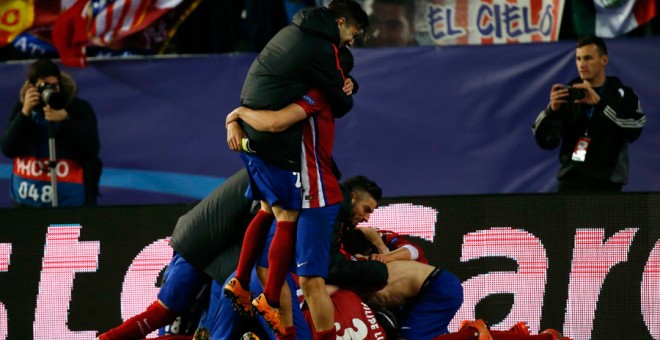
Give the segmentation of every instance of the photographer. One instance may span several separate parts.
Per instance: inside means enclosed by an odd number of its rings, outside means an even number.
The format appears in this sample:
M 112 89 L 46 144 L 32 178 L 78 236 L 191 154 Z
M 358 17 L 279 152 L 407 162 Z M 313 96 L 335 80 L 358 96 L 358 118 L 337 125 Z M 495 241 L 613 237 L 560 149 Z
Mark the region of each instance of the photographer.
M 98 156 L 100 145 L 95 114 L 89 103 L 76 97 L 77 89 L 75 81 L 67 74 L 61 73 L 57 65 L 48 59 L 40 59 L 30 65 L 27 74 L 27 80 L 20 90 L 19 101 L 11 112 L 8 125 L 2 137 L 1 145 L 3 154 L 15 160 L 10 185 L 10 194 L 16 206 L 48 207 L 52 205 L 54 192 L 51 184 L 49 156 L 49 138 L 54 138 L 56 160 L 54 167 L 56 174 L 58 206 L 71 206 L 96 205 L 98 193 L 98 185 L 101 173 L 101 162 Z
M 550 94 L 550 101 L 547 109 L 541 112 L 532 126 L 536 142 L 542 148 L 548 150 L 556 148 L 561 142 L 560 153 L 560 167 L 556 177 L 559 181 L 557 192 L 620 192 L 628 180 L 628 144 L 634 142 L 640 135 L 646 121 L 638 98 L 633 89 L 622 84 L 619 78 L 606 76 L 605 69 L 608 62 L 607 48 L 603 40 L 597 37 L 589 36 L 577 40 L 575 59 L 579 77 L 571 81 L 568 87 L 560 84 L 553 85 Z

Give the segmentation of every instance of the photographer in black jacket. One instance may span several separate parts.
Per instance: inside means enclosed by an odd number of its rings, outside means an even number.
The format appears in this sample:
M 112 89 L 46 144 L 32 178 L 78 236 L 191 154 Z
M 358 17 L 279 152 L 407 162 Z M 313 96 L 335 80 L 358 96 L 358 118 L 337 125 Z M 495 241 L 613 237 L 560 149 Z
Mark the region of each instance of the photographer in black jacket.
M 560 153 L 560 166 L 557 176 L 559 183 L 557 192 L 589 192 L 600 191 L 619 192 L 628 180 L 628 144 L 634 142 L 640 135 L 646 121 L 637 96 L 631 88 L 624 85 L 618 78 L 606 76 L 605 69 L 608 62 L 607 48 L 603 40 L 597 37 L 588 36 L 578 40 L 575 57 L 579 77 L 569 82 L 569 87 L 559 84 L 552 85 L 548 108 L 540 113 L 532 127 L 537 144 L 542 148 L 548 150 L 556 148 L 561 142 Z
M 31 64 L 28 70 L 27 79 L 20 91 L 19 101 L 10 114 L 9 122 L 2 138 L 2 151 L 5 156 L 15 159 L 10 188 L 12 199 L 17 206 L 47 207 L 52 205 L 53 193 L 49 171 L 49 134 L 55 140 L 56 172 L 58 206 L 71 206 L 96 205 L 102 165 L 98 156 L 100 147 L 96 116 L 91 106 L 88 102 L 77 97 L 77 85 L 69 75 L 62 73 L 57 65 L 48 59 L 40 59 Z

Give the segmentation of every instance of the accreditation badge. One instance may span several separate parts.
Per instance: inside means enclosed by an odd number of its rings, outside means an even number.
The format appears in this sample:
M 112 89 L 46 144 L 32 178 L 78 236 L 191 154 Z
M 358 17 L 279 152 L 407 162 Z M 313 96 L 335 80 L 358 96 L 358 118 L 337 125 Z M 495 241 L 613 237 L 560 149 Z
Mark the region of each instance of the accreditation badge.
M 583 137 L 578 139 L 572 155 L 572 160 L 575 161 L 580 162 L 584 162 L 586 157 L 588 147 L 590 142 L 590 138 L 587 137 Z

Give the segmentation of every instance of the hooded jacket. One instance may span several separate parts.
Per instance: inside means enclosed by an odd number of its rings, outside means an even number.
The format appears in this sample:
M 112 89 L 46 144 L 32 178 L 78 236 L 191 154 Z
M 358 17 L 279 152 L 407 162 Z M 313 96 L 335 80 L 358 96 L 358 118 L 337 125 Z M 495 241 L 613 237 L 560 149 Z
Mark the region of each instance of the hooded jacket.
M 312 87 L 318 88 L 326 98 L 335 117 L 342 117 L 352 108 L 353 102 L 352 97 L 345 94 L 342 90 L 345 75 L 339 65 L 338 50 L 340 39 L 338 26 L 326 7 L 311 7 L 300 10 L 294 17 L 292 23 L 278 32 L 268 43 L 250 67 L 241 92 L 241 105 L 257 110 L 278 110 L 298 100 Z M 296 124 L 284 132 L 278 133 L 258 132 L 242 122 L 242 126 L 251 141 L 251 145 L 263 159 L 282 168 L 293 171 L 300 171 L 301 145 L 301 123 Z
M 96 204 L 98 193 L 98 185 L 102 169 L 102 165 L 98 156 L 100 144 L 95 113 L 88 102 L 77 97 L 77 84 L 67 73 L 61 73 L 60 80 L 61 91 L 66 97 L 65 109 L 68 114 L 68 118 L 60 122 L 53 124 L 55 137 L 56 155 L 58 159 L 63 158 L 76 160 L 83 168 L 84 205 L 92 205 Z M 21 113 L 24 95 L 30 85 L 28 81 L 21 87 L 19 100 L 12 111 L 5 131 L 2 137 L 1 146 L 3 154 L 9 158 L 24 157 L 34 157 L 45 158 L 49 157 L 47 126 L 44 125 L 43 114 L 41 114 L 41 122 L 39 122 L 34 114 L 27 117 Z M 34 112 L 43 111 L 35 108 Z

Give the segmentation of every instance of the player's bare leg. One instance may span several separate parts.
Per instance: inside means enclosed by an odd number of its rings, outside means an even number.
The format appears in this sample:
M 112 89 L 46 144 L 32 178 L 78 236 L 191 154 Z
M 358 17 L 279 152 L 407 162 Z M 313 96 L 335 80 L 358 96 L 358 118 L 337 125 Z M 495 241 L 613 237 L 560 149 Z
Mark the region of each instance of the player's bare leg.
M 325 286 L 325 280 L 321 277 L 300 277 L 300 282 L 302 290 L 309 308 L 313 323 L 317 333 L 332 330 L 334 330 L 334 306 Z

